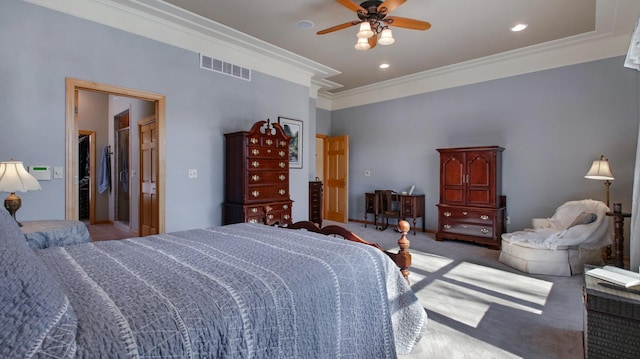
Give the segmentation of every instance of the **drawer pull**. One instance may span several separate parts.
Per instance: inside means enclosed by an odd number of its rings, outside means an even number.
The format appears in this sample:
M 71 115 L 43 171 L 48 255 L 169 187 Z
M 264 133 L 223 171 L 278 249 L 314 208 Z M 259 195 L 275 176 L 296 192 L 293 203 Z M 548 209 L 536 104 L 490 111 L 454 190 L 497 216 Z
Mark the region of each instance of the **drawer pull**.
M 284 147 L 288 146 L 287 142 L 285 141 L 281 141 L 280 144 L 280 146 Z
M 286 167 L 286 163 L 284 162 L 280 162 L 279 165 L 280 168 L 284 168 Z
M 289 220 L 290 218 L 291 217 L 287 214 L 284 214 L 283 217 L 285 220 Z
M 449 211 L 445 212 L 442 214 L 446 217 L 450 217 L 451 216 L 451 212 L 447 212 Z
M 253 167 L 256 168 L 260 166 L 260 165 L 259 161 L 253 161 L 252 164 Z
M 260 151 L 257 149 L 252 149 L 251 153 L 254 155 L 259 155 Z
M 270 139 L 267 139 L 266 142 L 267 145 L 272 145 L 273 143 L 274 142 Z
M 253 175 L 252 178 L 253 181 L 256 182 L 260 180 L 260 177 L 257 175 Z
M 489 230 L 485 228 L 483 228 L 479 231 L 481 231 L 481 233 L 485 234 L 485 235 L 489 233 Z
M 447 224 L 446 223 L 443 227 L 445 228 L 443 229 L 451 229 L 451 225 Z
M 489 218 L 490 217 L 486 215 L 482 215 L 479 217 L 483 220 L 488 220 Z
M 284 157 L 286 154 L 287 153 L 283 151 L 279 151 L 279 156 Z
M 465 216 L 469 213 L 465 211 L 466 212 L 462 212 L 463 215 Z
M 286 176 L 284 175 L 280 175 L 279 178 L 282 182 L 283 181 L 286 179 Z
M 462 225 L 462 227 L 466 229 L 467 228 L 469 227 L 466 225 Z
M 250 141 L 252 144 L 256 144 L 258 143 L 258 139 L 256 138 L 251 138 Z
M 289 207 L 286 203 L 284 206 L 283 204 L 283 209 L 285 209 L 285 210 L 289 208 Z
M 259 222 L 255 219 L 251 219 L 250 218 L 249 223 L 257 223 Z
M 256 190 L 257 191 L 253 191 L 252 194 L 254 197 L 258 197 L 260 194 L 260 192 Z
M 269 220 L 273 219 L 274 216 L 271 214 L 269 214 L 268 217 L 268 219 L 271 219 Z
M 258 211 L 258 209 L 256 208 L 251 208 L 251 212 L 253 213 L 257 213 Z
M 285 189 L 281 189 L 277 192 L 281 195 L 285 195 L 286 194 L 286 190 Z

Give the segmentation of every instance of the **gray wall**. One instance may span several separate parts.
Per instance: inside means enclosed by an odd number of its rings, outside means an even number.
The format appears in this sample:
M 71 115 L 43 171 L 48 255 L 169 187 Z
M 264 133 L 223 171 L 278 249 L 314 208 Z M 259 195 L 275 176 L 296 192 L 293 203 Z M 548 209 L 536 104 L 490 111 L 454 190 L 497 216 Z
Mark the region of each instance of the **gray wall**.
M 220 224 L 224 189 L 224 133 L 249 129 L 254 122 L 269 118 L 274 122 L 280 116 L 303 120 L 306 138 L 315 138 L 315 126 L 309 126 L 309 88 L 253 71 L 251 82 L 199 69 L 197 54 L 17 0 L 0 1 L 0 21 L 3 30 L 0 34 L 0 78 L 2 82 L 0 93 L 1 130 L 0 135 L 0 159 L 14 158 L 28 165 L 65 166 L 65 78 L 69 77 L 162 94 L 167 97 L 166 112 L 166 230 L 171 231 Z M 63 219 L 65 215 L 65 192 L 64 179 L 41 182 L 42 190 L 22 194 L 23 206 L 18 215 L 21 220 L 50 219 Z M 308 205 L 309 151 L 305 149 L 304 168 L 291 171 L 291 189 L 294 220 L 307 219 Z M 198 169 L 198 179 L 187 179 L 188 168 Z
M 331 135 L 331 111 L 321 109 L 317 109 L 316 118 L 316 130 L 318 134 Z
M 497 80 L 389 101 L 331 112 L 331 136 L 350 135 L 350 218 L 362 220 L 364 211 L 364 192 L 384 188 L 402 191 L 414 184 L 418 193 L 426 193 L 426 227 L 432 230 L 437 229 L 437 205 L 439 198 L 439 160 L 437 148 L 494 145 L 503 146 L 503 192 L 507 197 L 511 231 L 529 227 L 531 217 L 549 217 L 559 205 L 568 200 L 591 198 L 605 201 L 604 182 L 583 178 L 593 161 L 604 155 L 609 159 L 615 179 L 611 187 L 611 203 L 622 202 L 624 211 L 630 211 L 633 174 L 638 131 L 638 72 L 622 67 L 624 58 L 618 57 Z M 371 177 L 364 177 L 364 170 L 371 170 Z

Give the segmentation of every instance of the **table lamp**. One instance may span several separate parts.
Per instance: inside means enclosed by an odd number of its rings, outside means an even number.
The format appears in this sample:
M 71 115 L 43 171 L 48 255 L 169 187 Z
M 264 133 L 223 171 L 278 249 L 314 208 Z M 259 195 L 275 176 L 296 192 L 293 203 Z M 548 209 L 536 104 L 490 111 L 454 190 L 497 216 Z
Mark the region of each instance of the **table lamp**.
M 599 160 L 595 160 L 587 174 L 584 177 L 588 179 L 604 180 L 604 183 L 606 191 L 606 204 L 608 208 L 609 206 L 610 198 L 609 193 L 610 181 L 615 179 L 612 174 L 608 161 L 603 154 Z
M 6 162 L 0 162 L 0 192 L 10 192 L 10 195 L 5 199 L 4 203 L 5 207 L 20 227 L 22 224 L 16 220 L 15 213 L 21 206 L 21 199 L 14 193 L 17 191 L 25 192 L 31 190 L 40 190 L 41 187 L 37 179 L 33 177 L 30 173 L 26 171 L 21 161 L 15 161 L 11 160 Z

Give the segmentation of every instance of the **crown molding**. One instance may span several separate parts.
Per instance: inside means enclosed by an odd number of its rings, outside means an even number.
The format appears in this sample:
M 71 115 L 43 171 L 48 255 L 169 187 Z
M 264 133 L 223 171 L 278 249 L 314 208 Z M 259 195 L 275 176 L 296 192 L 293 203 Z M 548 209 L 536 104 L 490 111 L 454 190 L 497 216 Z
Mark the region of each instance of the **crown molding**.
M 592 32 L 540 44 L 418 73 L 348 90 L 334 94 L 326 92 L 320 94 L 330 106 L 327 110 L 336 110 L 379 102 L 466 85 L 592 61 L 618 56 L 626 54 L 631 36 L 640 12 L 640 2 L 629 0 L 596 0 L 596 29 Z
M 336 93 L 328 92 L 343 86 L 327 79 L 341 72 L 218 23 L 186 11 L 162 1 L 150 0 L 22 0 L 37 5 L 135 34 L 187 50 L 206 55 L 279 78 L 309 87 L 309 97 L 318 99 L 317 107 L 328 110 L 335 110 L 389 100 L 460 86 L 622 55 L 627 51 L 630 37 L 640 12 L 640 3 L 636 0 L 596 0 L 596 29 L 592 32 L 435 69 Z
M 22 0 L 27 2 L 158 41 L 180 48 L 202 54 L 305 86 L 311 86 L 311 81 L 320 81 L 340 73 L 336 70 L 223 25 L 192 13 L 162 1 L 149 0 Z M 326 81 L 326 89 L 336 88 L 330 81 Z

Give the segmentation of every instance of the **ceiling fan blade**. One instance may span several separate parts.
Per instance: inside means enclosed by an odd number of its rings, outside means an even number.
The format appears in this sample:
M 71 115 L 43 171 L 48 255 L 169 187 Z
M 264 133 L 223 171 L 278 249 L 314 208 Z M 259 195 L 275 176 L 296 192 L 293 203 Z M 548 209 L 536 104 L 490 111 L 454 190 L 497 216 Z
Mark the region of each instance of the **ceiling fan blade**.
M 361 11 L 365 14 L 367 14 L 368 13 L 366 9 L 355 3 L 350 0 L 336 0 L 337 2 L 351 10 L 355 12 Z
M 386 14 L 390 13 L 392 11 L 399 6 L 403 4 L 407 0 L 387 0 L 378 6 L 377 11 Z M 383 12 L 382 10 L 383 8 L 387 9 Z
M 332 32 L 347 28 L 361 23 L 363 21 L 359 21 L 355 20 L 350 22 L 349 22 L 338 25 L 322 30 L 318 31 L 317 34 L 318 35 L 326 34 Z
M 384 22 L 391 26 L 417 30 L 427 30 L 431 28 L 431 23 L 427 22 L 408 18 L 398 17 L 390 17 L 384 19 Z
M 371 36 L 373 37 L 368 38 L 368 42 L 370 46 L 370 49 L 372 49 L 376 47 L 377 43 L 377 35 Z

